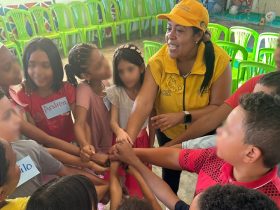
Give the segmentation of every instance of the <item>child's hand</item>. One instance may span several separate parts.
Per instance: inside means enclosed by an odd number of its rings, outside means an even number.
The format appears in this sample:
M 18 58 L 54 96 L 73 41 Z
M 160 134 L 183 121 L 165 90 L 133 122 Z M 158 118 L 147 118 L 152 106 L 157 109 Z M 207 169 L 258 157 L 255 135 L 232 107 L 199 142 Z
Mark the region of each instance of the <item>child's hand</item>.
M 95 147 L 94 149 L 93 145 L 86 145 L 82 147 L 80 151 L 80 156 L 82 160 L 83 161 L 87 162 L 90 161 L 91 157 L 95 154 Z
M 124 162 L 128 164 L 131 164 L 135 162 L 136 159 L 137 161 L 137 157 L 134 152 L 130 143 L 126 141 L 120 141 L 115 144 L 110 152 L 110 159 L 113 160 L 118 160 Z
M 93 162 L 94 161 L 90 161 L 88 162 L 89 164 L 89 168 L 95 172 L 99 173 L 103 173 L 109 170 L 110 169 L 99 165 L 98 164 Z
M 131 144 L 133 145 L 132 141 L 129 135 L 122 129 L 120 129 L 118 133 L 116 138 L 116 142 L 125 141 L 126 141 Z

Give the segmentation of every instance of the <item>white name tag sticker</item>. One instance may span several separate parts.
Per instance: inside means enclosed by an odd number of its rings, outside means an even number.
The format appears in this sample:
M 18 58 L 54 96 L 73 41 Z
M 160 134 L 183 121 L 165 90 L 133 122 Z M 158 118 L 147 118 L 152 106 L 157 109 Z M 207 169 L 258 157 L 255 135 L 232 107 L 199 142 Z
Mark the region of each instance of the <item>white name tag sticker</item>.
M 39 174 L 40 174 L 39 170 L 36 167 L 33 161 L 30 157 L 31 156 L 27 156 L 22 159 L 18 161 L 17 162 L 18 167 L 19 165 L 20 171 L 21 173 L 19 182 L 18 183 L 17 187 L 23 184 Z
M 49 119 L 50 119 L 60 115 L 62 115 L 70 111 L 70 107 L 69 105 L 66 97 L 64 97 L 59 99 L 58 99 L 48 103 L 41 106 L 48 120 Z

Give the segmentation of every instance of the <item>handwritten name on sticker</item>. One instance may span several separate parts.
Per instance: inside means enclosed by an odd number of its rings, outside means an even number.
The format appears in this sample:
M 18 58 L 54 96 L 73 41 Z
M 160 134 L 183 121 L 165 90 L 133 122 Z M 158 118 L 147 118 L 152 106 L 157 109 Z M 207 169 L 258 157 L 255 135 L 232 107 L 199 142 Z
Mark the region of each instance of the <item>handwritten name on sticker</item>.
M 41 106 L 44 112 L 47 119 L 50 119 L 60 115 L 62 115 L 70 111 L 70 107 L 69 105 L 66 97 L 63 97 L 61 98 L 48 103 Z
M 21 174 L 20 175 L 20 179 L 18 183 L 17 187 L 25 183 L 31 179 L 41 173 L 39 171 L 36 167 L 33 161 L 30 156 L 27 156 L 18 161 L 17 162 L 16 164 L 19 166 Z

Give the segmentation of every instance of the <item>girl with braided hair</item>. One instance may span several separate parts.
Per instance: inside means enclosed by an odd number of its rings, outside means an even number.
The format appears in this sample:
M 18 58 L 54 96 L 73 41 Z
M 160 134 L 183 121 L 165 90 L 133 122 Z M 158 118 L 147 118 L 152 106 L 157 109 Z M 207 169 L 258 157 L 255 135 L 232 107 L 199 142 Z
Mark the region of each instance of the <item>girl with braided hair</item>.
M 76 92 L 75 122 L 74 127 L 75 132 L 78 143 L 81 149 L 80 156 L 84 161 L 88 161 L 93 158 L 94 154 L 100 152 L 107 153 L 112 145 L 112 132 L 110 128 L 110 122 L 109 103 L 105 97 L 105 86 L 103 82 L 111 77 L 111 72 L 108 61 L 104 57 L 103 55 L 95 45 L 89 44 L 77 44 L 70 50 L 68 58 L 69 63 L 65 67 L 68 81 L 77 87 Z M 76 77 L 83 81 L 78 84 Z

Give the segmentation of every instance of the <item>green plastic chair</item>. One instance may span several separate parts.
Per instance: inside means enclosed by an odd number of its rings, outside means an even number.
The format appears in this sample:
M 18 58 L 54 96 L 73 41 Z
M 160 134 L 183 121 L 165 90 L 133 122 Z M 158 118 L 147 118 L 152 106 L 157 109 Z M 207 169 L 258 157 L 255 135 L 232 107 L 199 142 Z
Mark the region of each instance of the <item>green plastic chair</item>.
M 139 18 L 140 18 L 142 32 L 143 30 L 143 33 L 146 28 L 146 24 L 149 30 L 150 28 L 150 35 L 152 35 L 152 17 L 147 15 L 146 12 L 145 1 L 143 0 L 135 0 L 133 1 L 132 2 L 134 11 L 134 15 Z
M 28 11 L 19 9 L 12 9 L 7 12 L 5 16 L 6 20 L 8 20 L 9 24 L 10 24 L 10 28 L 12 28 L 12 23 L 14 23 L 15 27 L 17 33 L 13 33 L 13 36 L 21 51 L 22 53 L 24 49 L 26 44 L 30 41 L 37 36 L 33 21 L 31 14 Z
M 169 13 L 173 7 L 173 2 L 172 4 L 171 0 L 160 0 L 162 1 L 157 1 L 157 13 L 160 14 Z M 160 20 L 162 23 L 162 29 L 164 29 L 164 31 L 167 27 L 167 20 Z
M 151 56 L 152 57 L 163 45 L 163 44 L 158 42 L 146 40 L 143 41 L 144 47 L 144 58 L 146 64 Z
M 82 33 L 82 29 L 80 28 L 75 28 L 74 23 L 74 19 L 72 13 L 70 9 L 67 5 L 60 3 L 56 3 L 58 4 L 52 4 L 50 7 L 52 13 L 54 17 L 57 22 L 57 28 L 60 34 L 62 39 L 63 45 L 65 45 L 68 52 L 69 45 L 68 47 L 68 44 L 72 41 L 71 38 L 75 38 L 76 43 L 79 37 L 80 41 L 85 42 L 83 39 Z
M 126 22 L 126 30 L 127 30 L 129 35 L 128 40 L 130 39 L 130 36 L 133 25 L 136 23 L 138 28 L 139 35 L 140 39 L 142 36 L 141 19 L 138 17 L 134 7 L 133 1 L 131 0 L 117 0 L 117 2 L 119 6 L 119 8 L 115 9 L 116 14 L 119 13 L 119 15 L 120 19 Z
M 155 26 L 155 35 L 158 35 L 159 19 L 156 18 L 157 14 L 158 16 L 157 7 L 157 3 L 159 3 L 155 0 L 144 0 L 145 7 L 147 16 L 151 18 L 151 20 L 155 22 L 154 24 Z
M 22 65 L 22 53 L 16 43 L 11 40 L 11 36 L 12 36 L 8 30 L 7 29 L 5 18 L 6 17 L 0 16 L 0 31 L 2 35 L 1 37 L 0 35 L 0 43 L 4 44 L 7 48 L 13 51 L 17 58 L 20 64 Z M 4 39 L 1 38 L 3 37 Z
M 245 47 L 249 53 L 248 59 L 249 58 L 250 60 L 254 60 L 256 52 L 259 35 L 258 32 L 252 29 L 246 27 L 238 26 L 234 26 L 229 28 L 229 41 L 233 41 L 235 43 Z M 249 48 L 249 41 L 252 37 L 253 39 L 253 44 L 252 48 Z
M 270 65 L 275 66 L 276 66 L 275 59 L 274 60 L 274 55 L 275 49 L 273 48 L 264 48 L 260 49 L 258 53 L 258 58 L 257 56 L 256 61 Z
M 243 47 L 237 44 L 231 42 L 221 41 L 217 41 L 216 44 L 220 47 L 224 49 L 231 58 L 232 76 L 232 92 L 236 92 L 235 91 L 238 87 L 237 79 L 238 75 L 238 69 L 237 71 L 238 65 L 239 63 L 244 60 L 247 60 L 248 56 L 248 54 L 247 50 Z
M 271 72 L 275 70 L 275 67 L 270 65 L 265 64 L 253 61 L 243 61 L 239 63 L 238 72 L 237 83 L 239 88 L 242 84 L 243 84 L 248 80 L 253 77 L 261 74 L 265 74 Z
M 102 41 L 101 32 L 97 24 L 92 24 L 91 20 L 90 15 L 89 9 L 85 3 L 77 1 L 74 1 L 69 4 L 69 5 L 72 11 L 74 19 L 75 27 L 77 28 L 81 28 L 82 32 L 83 40 L 87 42 L 89 42 L 93 41 L 94 33 L 95 32 L 97 32 L 98 40 L 100 49 L 102 46 Z M 92 35 L 92 37 L 89 36 Z
M 109 28 L 111 29 L 111 33 L 114 46 L 115 45 L 117 40 L 116 31 L 117 24 L 113 22 L 113 20 L 111 14 L 107 16 L 106 16 L 104 4 L 101 1 L 97 0 L 88 0 L 86 3 L 86 4 L 89 9 L 89 11 L 91 22 L 94 25 L 98 25 L 99 27 L 99 33 L 101 34 L 101 38 L 99 44 L 101 47 L 102 45 L 103 37 L 105 37 L 105 34 L 103 33 L 105 30 L 105 29 Z M 110 17 L 112 18 L 109 19 L 109 16 Z
M 257 45 L 256 54 L 255 58 L 258 57 L 258 54 L 261 48 L 276 48 L 277 46 L 277 41 L 279 37 L 279 33 L 266 32 L 259 34 L 259 37 Z
M 40 36 L 48 38 L 52 40 L 58 40 L 59 44 L 60 42 L 63 50 L 64 56 L 67 56 L 67 49 L 62 40 L 61 34 L 56 31 L 55 28 L 55 27 L 52 14 L 51 14 L 50 10 L 44 7 L 35 6 L 35 7 L 30 8 L 29 10 L 33 18 L 36 29 L 37 35 Z M 46 23 L 47 25 L 49 27 L 46 27 Z
M 216 42 L 220 40 L 223 41 L 228 41 L 229 39 L 229 30 L 226 26 L 219 24 L 213 23 L 209 23 L 208 26 L 208 28 L 211 33 L 211 40 L 212 42 Z

